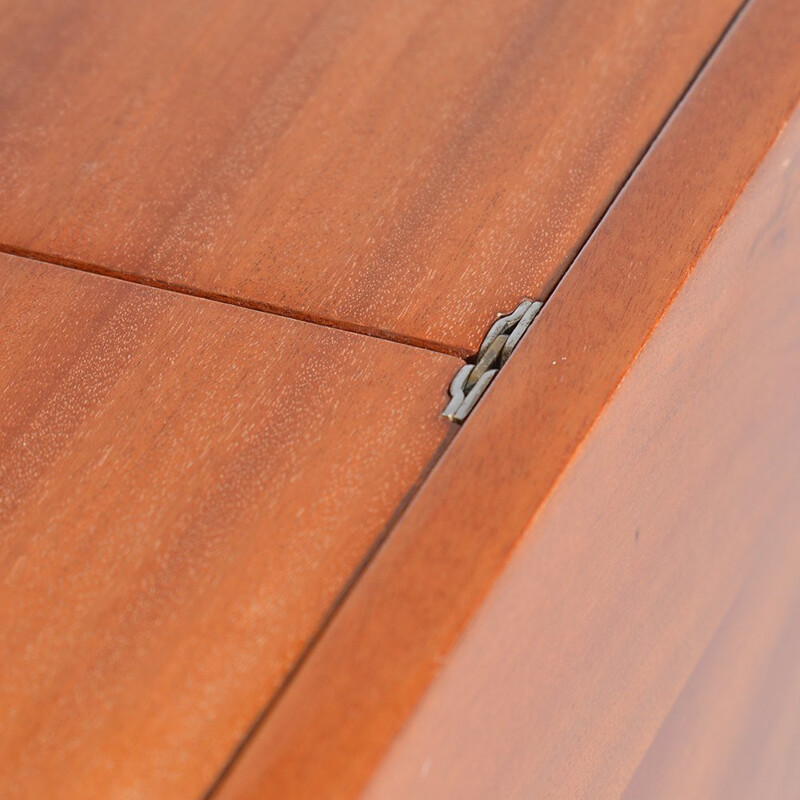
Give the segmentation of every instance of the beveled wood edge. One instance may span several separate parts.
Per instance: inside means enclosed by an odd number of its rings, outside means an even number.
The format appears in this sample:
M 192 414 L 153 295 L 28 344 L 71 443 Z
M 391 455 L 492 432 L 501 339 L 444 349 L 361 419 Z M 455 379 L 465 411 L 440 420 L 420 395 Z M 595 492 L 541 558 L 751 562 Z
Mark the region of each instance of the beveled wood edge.
M 800 11 L 792 0 L 752 0 L 547 303 L 511 360 L 456 438 L 277 702 L 210 793 L 215 797 L 349 797 L 357 794 L 419 699 L 535 515 L 793 111 L 800 95 L 800 65 L 793 48 L 800 35 Z
M 778 562 L 800 601 L 800 499 L 795 483 L 800 471 L 800 319 L 796 311 L 800 295 L 800 114 L 795 113 L 769 152 L 535 518 L 430 686 L 378 765 L 363 794 L 367 800 L 619 797 L 671 717 L 692 716 L 680 699 L 746 585 L 760 571 L 767 583 Z M 780 720 L 763 714 L 764 686 L 738 686 L 749 654 L 759 663 L 794 641 L 800 667 L 800 626 L 760 640 L 757 632 L 791 610 L 778 606 L 750 615 L 751 629 L 700 694 L 715 696 L 718 708 L 695 708 L 694 725 L 714 721 L 710 730 L 683 730 L 679 738 L 693 740 L 694 764 L 672 764 L 632 792 L 637 800 L 711 797 L 743 800 L 771 796 L 769 787 L 786 786 L 781 796 L 800 797 L 800 764 L 793 784 L 786 763 L 791 737 L 780 738 Z M 772 779 L 752 784 L 726 780 L 768 760 Z M 783 684 L 771 686 L 772 698 L 792 690 L 786 675 Z M 783 721 L 800 717 L 800 705 L 783 709 Z M 663 749 L 675 755 L 673 731 Z M 769 758 L 782 745 L 785 758 Z M 753 730 L 749 714 L 761 719 Z

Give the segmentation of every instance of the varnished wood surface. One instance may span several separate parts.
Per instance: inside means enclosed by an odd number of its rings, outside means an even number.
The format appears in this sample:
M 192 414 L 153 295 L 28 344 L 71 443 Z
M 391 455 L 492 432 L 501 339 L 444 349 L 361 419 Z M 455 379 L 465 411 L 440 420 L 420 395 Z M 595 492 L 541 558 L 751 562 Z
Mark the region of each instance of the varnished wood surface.
M 787 800 L 800 796 L 800 533 L 800 300 L 800 113 L 796 115 L 735 206 L 522 541 L 509 564 L 392 749 L 365 797 L 369 800 L 518 798 L 678 798 L 689 800 Z
M 800 795 L 800 648 L 800 557 L 796 525 L 792 533 L 777 547 L 755 558 L 756 570 L 732 606 L 661 728 L 622 796 L 624 800 L 671 800 L 677 796 L 686 800 L 783 800 Z
M 251 0 L 115 0 L 2 0 L 0 9 L 0 247 L 230 298 L 250 304 L 464 355 L 475 351 L 494 314 L 550 290 L 738 8 L 741 0 L 619 0 L 611 6 L 590 0 L 473 0 L 461 3 L 341 0 L 286 0 L 261 4 Z
M 278 797 L 350 797 L 363 786 L 513 549 L 520 536 L 594 422 L 796 105 L 800 81 L 796 45 L 800 31 L 798 6 L 789 0 L 753 0 L 545 308 L 492 388 L 461 431 L 272 712 L 221 785 L 218 798 L 259 797 L 266 787 Z
M 449 427 L 438 417 L 444 388 L 457 363 L 453 357 L 4 255 L 0 259 L 0 791 L 4 798 L 194 798 L 203 794 L 267 702 L 443 440 Z

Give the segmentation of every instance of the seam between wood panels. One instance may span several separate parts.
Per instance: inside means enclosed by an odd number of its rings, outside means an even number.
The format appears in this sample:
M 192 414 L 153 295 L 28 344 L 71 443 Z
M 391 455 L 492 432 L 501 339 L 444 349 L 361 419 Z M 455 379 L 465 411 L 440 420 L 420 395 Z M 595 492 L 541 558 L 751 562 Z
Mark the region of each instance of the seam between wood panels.
M 403 514 L 433 470 L 459 430 L 457 425 L 451 424 L 447 434 L 414 483 L 400 502 L 362 560 L 353 572 L 332 603 L 329 611 L 318 628 L 311 636 L 289 671 L 234 749 L 225 765 L 220 771 L 210 786 L 202 796 L 203 800 L 210 800 L 239 755 L 278 701 L 296 674 L 302 667 L 319 640 L 325 633 L 336 611 L 353 589 L 380 549 Z
M 344 331 L 456 357 L 465 361 L 475 355 L 466 348 L 451 346 L 425 338 L 405 335 L 384 328 L 347 322 L 266 302 L 247 299 L 198 287 L 128 272 L 75 259 L 71 259 L 0 242 L 0 252 L 23 258 L 161 290 L 227 304 L 284 317 L 315 325 Z M 733 25 L 751 0 L 744 0 L 733 15 L 716 41 L 705 55 L 695 73 L 671 106 L 654 134 L 635 159 L 633 165 L 574 251 L 572 256 L 567 259 L 545 295 L 537 298 L 544 303 L 553 293 L 607 214 L 609 210 L 682 102 Z
M 18 247 L 0 242 L 0 252 L 18 257 L 123 281 L 160 290 L 240 307 L 315 325 L 379 339 L 420 349 L 466 359 L 470 354 L 465 348 L 449 347 L 436 341 L 404 335 L 382 328 L 346 322 L 264 302 L 244 299 L 221 293 L 204 290 L 196 287 L 126 272 L 75 260 L 60 258 L 47 254 Z
M 289 672 L 233 750 L 228 760 L 204 794 L 201 800 L 213 800 L 214 796 L 259 728 L 263 724 L 332 622 L 340 608 L 391 534 L 394 528 L 460 430 L 460 426 L 452 424 L 450 432 L 407 494 L 331 606 L 326 616 Z M 619 197 L 634 177 L 645 158 L 655 145 L 694 87 L 702 77 L 709 63 L 727 38 L 731 30 L 752 0 L 743 0 L 701 62 L 693 75 L 673 103 L 647 143 L 642 149 L 616 190 L 552 285 L 546 296 L 539 298 L 545 306 L 571 267 L 580 257 L 587 245 L 606 218 Z

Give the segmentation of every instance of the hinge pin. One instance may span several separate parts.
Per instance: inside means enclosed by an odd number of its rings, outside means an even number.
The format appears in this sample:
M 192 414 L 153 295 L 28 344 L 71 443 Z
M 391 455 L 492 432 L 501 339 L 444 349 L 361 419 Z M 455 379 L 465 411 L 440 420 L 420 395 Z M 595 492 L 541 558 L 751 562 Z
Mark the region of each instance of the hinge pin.
M 524 299 L 513 312 L 499 317 L 489 330 L 484 339 L 477 354 L 474 364 L 467 364 L 461 368 L 452 381 L 449 390 L 451 399 L 441 415 L 459 424 L 465 420 L 499 370 L 506 362 L 512 352 L 542 306 L 541 302 Z

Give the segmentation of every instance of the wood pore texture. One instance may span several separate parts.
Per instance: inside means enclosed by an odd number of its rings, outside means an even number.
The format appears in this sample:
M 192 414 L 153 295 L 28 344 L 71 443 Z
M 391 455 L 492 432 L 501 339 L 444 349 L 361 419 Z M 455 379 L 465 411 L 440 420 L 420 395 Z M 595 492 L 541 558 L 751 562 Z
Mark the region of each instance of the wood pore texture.
M 453 4 L 421 0 L 280 0 L 141 0 L 0 0 L 0 244 L 4 249 L 242 301 L 248 304 L 464 355 L 475 352 L 496 312 L 513 309 L 524 294 L 537 298 L 551 289 L 735 13 L 741 0 L 617 0 L 612 7 L 594 0 L 470 0 Z
M 505 568 L 520 539 L 630 368 L 795 108 L 800 94 L 800 9 L 794 0 L 754 0 L 746 9 L 548 302 L 492 387 L 447 450 L 266 721 L 256 733 L 221 785 L 220 799 L 258 798 L 267 786 L 278 798 L 353 797 L 364 787 L 494 581 Z M 746 293 L 760 291 L 759 273 L 746 262 L 739 265 L 747 280 L 736 288 L 743 300 L 731 318 L 731 337 L 737 316 L 751 312 Z M 549 695 L 551 719 L 560 726 L 579 725 L 580 705 L 559 705 L 558 693 Z M 781 402 L 797 407 L 797 373 L 786 363 L 777 410 L 790 414 Z M 761 416 L 742 426 L 719 430 L 730 453 L 740 446 L 735 435 L 756 437 Z M 574 770 L 574 781 L 587 773 L 565 754 L 548 751 L 555 767 Z M 764 451 L 760 472 L 748 473 L 766 492 L 774 478 Z M 685 346 L 702 346 L 703 319 L 683 333 Z M 566 555 L 549 581 L 572 580 L 571 565 Z M 768 367 L 780 377 L 780 358 L 769 356 Z M 590 502 L 591 489 L 573 499 L 579 507 Z M 674 480 L 683 486 L 684 466 L 676 462 Z M 615 431 L 624 445 L 626 428 L 621 424 Z M 719 590 L 733 591 L 735 574 Z M 564 618 L 563 636 L 569 634 L 570 619 Z M 772 294 L 785 307 L 779 286 Z M 776 460 L 775 470 L 795 465 Z M 797 220 L 785 220 L 786 236 Z M 749 363 L 763 354 L 749 350 Z M 724 362 L 724 341 L 716 355 Z M 669 581 L 669 563 L 661 564 Z M 625 495 L 635 508 L 636 495 Z M 785 447 L 792 448 L 787 429 Z
M 800 10 L 797 0 L 748 0 L 587 0 L 277 0 L 0 0 L 0 325 L 0 796 L 20 800 L 184 800 L 577 797 L 796 797 L 798 634 L 798 329 Z M 463 429 L 441 420 L 446 386 L 499 312 L 512 309 L 524 295 L 548 302 Z
M 196 798 L 205 792 L 293 665 L 445 437 L 449 426 L 438 417 L 445 387 L 458 362 L 449 356 L 5 255 L 0 257 L 0 777 L 3 798 Z

